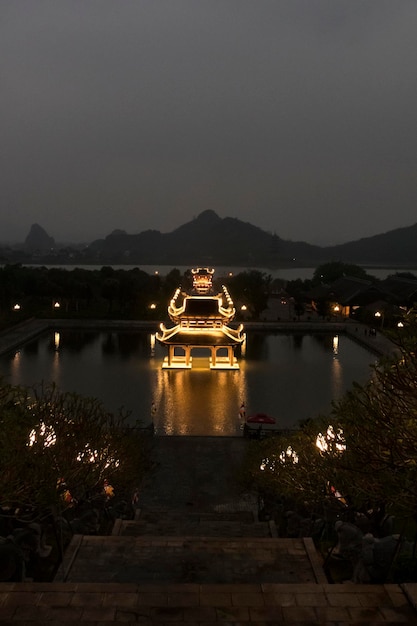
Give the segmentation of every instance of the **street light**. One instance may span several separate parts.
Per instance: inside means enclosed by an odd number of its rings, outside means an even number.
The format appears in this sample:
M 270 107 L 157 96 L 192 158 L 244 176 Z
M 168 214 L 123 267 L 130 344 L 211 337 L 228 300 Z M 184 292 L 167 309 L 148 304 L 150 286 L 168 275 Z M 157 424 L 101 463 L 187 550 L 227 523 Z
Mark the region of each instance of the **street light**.
M 380 311 L 376 311 L 375 314 L 375 319 L 376 317 L 379 321 L 380 319 L 380 329 L 382 330 L 384 322 L 384 313 Z

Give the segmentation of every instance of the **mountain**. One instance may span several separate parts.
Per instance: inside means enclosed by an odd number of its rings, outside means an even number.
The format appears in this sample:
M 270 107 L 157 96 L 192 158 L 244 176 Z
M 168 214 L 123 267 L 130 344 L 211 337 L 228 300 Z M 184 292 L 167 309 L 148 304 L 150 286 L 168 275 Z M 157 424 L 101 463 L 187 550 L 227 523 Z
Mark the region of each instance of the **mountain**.
M 302 242 L 288 242 L 249 223 L 231 217 L 221 218 L 212 210 L 206 210 L 193 220 L 166 234 L 155 231 L 145 231 L 136 235 L 113 233 L 104 239 L 93 242 L 89 249 L 96 254 L 96 258 L 107 263 L 124 261 L 128 263 L 189 265 L 202 264 L 229 264 L 245 266 L 276 266 L 284 262 L 290 262 L 295 257 L 301 262 L 319 262 L 325 258 L 324 249 Z
M 332 247 L 319 247 L 300 241 L 284 240 L 277 235 L 269 233 L 249 223 L 232 217 L 220 218 L 213 210 L 206 210 L 193 219 L 169 233 L 162 233 L 156 230 L 149 230 L 134 234 L 127 234 L 124 230 L 117 229 L 103 239 L 98 239 L 82 249 L 78 246 L 56 246 L 53 238 L 38 224 L 33 224 L 23 246 L 20 251 L 1 250 L 2 258 L 16 262 L 69 263 L 155 265 L 187 266 L 216 265 L 228 265 L 246 267 L 313 267 L 329 261 L 339 261 L 361 265 L 393 267 L 417 267 L 417 224 Z
M 50 236 L 47 233 L 40 225 L 35 223 L 31 227 L 29 233 L 26 238 L 24 243 L 24 247 L 27 251 L 34 252 L 46 252 L 50 250 L 55 247 L 55 240 Z
M 352 262 L 358 264 L 384 264 L 394 266 L 398 264 L 407 265 L 417 265 L 417 223 L 411 226 L 397 229 L 381 234 L 332 247 L 326 248 L 326 252 L 330 254 L 333 258 L 342 259 L 346 262 Z

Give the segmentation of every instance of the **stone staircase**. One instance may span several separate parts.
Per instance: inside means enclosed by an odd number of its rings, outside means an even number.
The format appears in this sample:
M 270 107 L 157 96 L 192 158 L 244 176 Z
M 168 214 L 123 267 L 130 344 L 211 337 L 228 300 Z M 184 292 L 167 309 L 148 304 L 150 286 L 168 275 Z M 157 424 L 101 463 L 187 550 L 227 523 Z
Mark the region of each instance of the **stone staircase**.
M 276 536 L 274 525 L 256 521 L 255 513 L 251 511 L 230 511 L 226 512 L 206 511 L 162 510 L 138 510 L 135 520 L 129 521 L 118 520 L 113 529 L 113 535 L 128 536 L 193 536 L 216 537 L 257 537 L 261 538 Z
M 134 520 L 117 520 L 111 536 L 74 535 L 53 583 L 0 583 L 0 624 L 59 624 L 65 626 L 102 625 L 120 623 L 160 626 L 171 624 L 192 626 L 311 625 L 416 624 L 417 585 L 377 585 L 329 584 L 324 575 L 321 561 L 310 538 L 287 539 L 278 537 L 274 523 L 257 521 L 257 501 L 234 490 L 229 468 L 244 443 L 237 441 L 183 441 L 162 441 L 159 449 L 161 462 L 151 481 L 141 493 L 141 507 Z
M 128 583 L 145 584 L 152 583 L 179 584 L 186 583 L 209 584 L 310 583 L 326 582 L 320 562 L 311 539 L 277 539 L 274 522 L 258 522 L 250 511 L 213 512 L 203 511 L 152 511 L 138 511 L 135 520 L 117 520 L 111 537 L 75 535 L 68 550 L 62 567 L 57 575 L 56 580 L 72 582 Z
M 55 624 L 70 626 L 115 624 L 121 622 L 146 626 L 175 624 L 208 626 L 277 625 L 358 625 L 417 624 L 415 605 L 417 586 L 381 585 L 331 585 L 324 579 L 319 558 L 310 539 L 277 539 L 273 523 L 257 522 L 255 514 L 246 511 L 138 510 L 137 520 L 117 520 L 111 536 L 74 536 L 54 583 L 0 583 L 0 623 Z

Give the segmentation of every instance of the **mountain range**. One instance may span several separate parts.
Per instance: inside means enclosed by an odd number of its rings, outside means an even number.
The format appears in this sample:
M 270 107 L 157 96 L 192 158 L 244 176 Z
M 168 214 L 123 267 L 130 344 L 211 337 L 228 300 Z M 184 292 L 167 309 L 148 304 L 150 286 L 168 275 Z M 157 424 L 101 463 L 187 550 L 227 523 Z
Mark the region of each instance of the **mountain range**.
M 60 247 L 39 225 L 34 224 L 25 242 L 20 248 L 21 254 L 37 258 L 41 263 L 75 263 L 156 265 L 224 265 L 262 267 L 314 266 L 329 261 L 339 261 L 370 266 L 417 266 L 417 224 L 334 246 L 322 247 L 299 241 L 284 240 L 277 235 L 269 233 L 249 223 L 232 217 L 221 218 L 213 210 L 206 210 L 192 220 L 169 233 L 162 233 L 156 230 L 147 230 L 133 235 L 117 229 L 103 239 L 98 239 L 83 247 L 70 246 Z M 2 257 L 7 259 L 7 250 L 2 250 Z

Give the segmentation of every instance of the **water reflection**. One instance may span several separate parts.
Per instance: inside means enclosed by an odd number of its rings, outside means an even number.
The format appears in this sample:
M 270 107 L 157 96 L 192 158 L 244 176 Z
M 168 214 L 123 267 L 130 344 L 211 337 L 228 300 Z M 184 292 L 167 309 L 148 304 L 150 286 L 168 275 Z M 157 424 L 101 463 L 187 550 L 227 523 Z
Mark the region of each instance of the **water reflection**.
M 154 400 L 156 407 L 156 412 L 153 418 L 155 429 L 158 434 L 195 435 L 204 435 L 209 431 L 215 435 L 235 435 L 240 431 L 238 408 L 247 395 L 247 384 L 244 363 L 239 371 L 226 370 L 213 372 L 207 368 L 207 360 L 193 358 L 193 370 L 181 370 L 177 371 L 158 368 L 156 374 L 154 393 Z
M 239 417 L 239 408 L 244 401 L 247 414 L 263 412 L 273 415 L 284 429 L 296 426 L 300 420 L 330 411 L 332 400 L 337 399 L 354 381 L 363 382 L 370 376 L 369 364 L 375 361 L 375 357 L 343 335 L 336 340 L 332 335 L 265 333 L 248 334 L 246 352 L 240 359 L 240 370 L 212 371 L 208 368 L 208 354 L 206 350 L 193 356 L 193 370 L 163 370 L 161 366 L 165 355 L 165 349 L 153 341 L 149 332 L 83 332 L 66 330 L 58 333 L 51 332 L 27 344 L 20 350 L 0 357 L 0 371 L 11 384 L 31 385 L 41 381 L 54 382 L 64 391 L 72 391 L 99 398 L 108 410 L 114 411 L 122 406 L 131 412 L 131 423 L 139 419 L 145 426 L 153 420 L 158 434 L 215 435 L 239 435 L 241 424 Z

